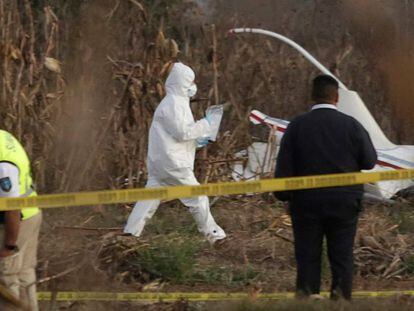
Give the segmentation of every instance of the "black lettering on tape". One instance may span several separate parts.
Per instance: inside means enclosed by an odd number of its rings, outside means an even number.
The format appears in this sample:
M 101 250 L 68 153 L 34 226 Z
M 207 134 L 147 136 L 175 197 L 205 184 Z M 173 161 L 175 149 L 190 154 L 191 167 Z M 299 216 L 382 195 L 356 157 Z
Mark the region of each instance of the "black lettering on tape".
M 398 175 L 400 175 L 398 171 L 387 171 L 385 172 L 381 172 L 380 175 L 380 179 L 383 180 L 392 180 L 397 179 L 401 176 Z
M 107 202 L 110 203 L 114 201 L 116 201 L 117 197 L 115 193 L 109 192 L 107 193 L 99 193 L 98 196 L 98 201 L 101 203 Z
M 120 202 L 124 202 L 127 201 L 127 193 L 125 192 L 117 192 L 117 198 L 118 196 L 117 200 Z
M 22 208 L 25 204 L 25 199 L 23 198 L 21 199 L 7 199 L 6 203 L 6 207 L 11 209 L 12 208 Z
M 46 196 L 44 197 L 40 196 L 36 198 L 36 202 L 37 201 L 39 205 L 53 206 L 56 205 L 63 206 L 68 205 L 74 203 L 76 203 L 76 195 L 72 194 L 67 194 L 69 195 L 60 195 Z
M 218 195 L 259 192 L 269 189 L 269 185 L 273 185 L 272 190 L 293 190 L 322 187 L 329 187 L 358 184 L 364 182 L 373 182 L 385 180 L 414 179 L 414 169 L 387 171 L 371 173 L 361 173 L 338 175 L 309 176 L 301 178 L 287 178 L 278 179 L 276 183 L 265 181 L 211 184 L 183 187 L 178 191 L 172 187 L 106 191 L 65 194 L 45 195 L 44 196 L 20 198 L 7 198 L 1 199 L 5 210 L 36 206 L 41 207 L 57 207 L 82 205 L 105 204 L 137 201 L 141 200 L 175 198 L 180 198 L 186 195 L 188 189 L 189 196 L 212 195 Z M 265 190 L 261 185 L 267 185 Z
M 212 185 L 210 186 L 210 190 L 209 194 L 212 195 L 217 195 L 215 194 L 220 192 L 220 187 L 217 185 Z
M 314 183 L 314 180 L 310 178 L 307 178 L 305 182 L 306 187 L 313 187 Z
M 168 194 L 168 190 L 166 189 L 154 189 L 149 188 L 145 189 L 142 189 L 130 191 L 128 194 L 128 200 L 132 201 L 149 200 L 153 200 L 162 199 L 166 198 Z
M 255 183 L 237 184 L 233 184 L 235 185 L 229 184 L 221 185 L 220 189 L 220 193 L 223 194 L 247 193 L 254 192 L 259 192 L 261 188 L 261 183 L 259 182 L 253 182 Z
M 208 185 L 201 185 L 194 188 L 191 188 L 190 192 L 192 196 L 196 196 L 207 195 L 210 193 L 210 186 Z
M 305 185 L 304 180 L 305 179 L 289 179 L 285 181 L 285 189 L 288 190 L 292 190 L 300 188 L 304 186 Z

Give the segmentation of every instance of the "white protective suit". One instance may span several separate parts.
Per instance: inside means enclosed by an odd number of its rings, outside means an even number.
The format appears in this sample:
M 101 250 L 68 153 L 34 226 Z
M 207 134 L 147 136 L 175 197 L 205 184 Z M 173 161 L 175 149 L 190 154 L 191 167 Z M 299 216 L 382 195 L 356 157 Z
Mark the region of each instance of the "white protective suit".
M 197 139 L 208 136 L 210 128 L 209 122 L 205 119 L 195 122 L 190 106 L 189 89 L 194 88 L 195 75 L 192 69 L 181 63 L 175 63 L 165 83 L 166 95 L 155 111 L 149 134 L 149 142 L 147 162 L 148 168 L 148 179 L 146 187 L 154 187 L 184 185 L 199 185 L 193 173 Z M 211 243 L 226 237 L 225 232 L 216 223 L 210 212 L 208 196 L 199 196 L 201 197 L 181 199 L 182 203 L 188 207 L 198 226 L 198 230 L 205 235 L 206 239 Z M 124 233 L 129 233 L 139 237 L 147 220 L 153 216 L 160 204 L 159 200 L 137 202 L 124 228 Z

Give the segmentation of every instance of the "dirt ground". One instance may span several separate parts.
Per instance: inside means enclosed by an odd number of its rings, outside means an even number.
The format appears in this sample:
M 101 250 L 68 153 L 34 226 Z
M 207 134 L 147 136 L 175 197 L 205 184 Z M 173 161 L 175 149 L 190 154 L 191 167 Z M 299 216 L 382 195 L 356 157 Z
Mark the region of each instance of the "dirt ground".
M 283 207 L 267 194 L 250 196 L 222 197 L 215 199 L 212 209 L 217 221 L 228 233 L 227 242 L 215 249 L 202 239 L 189 213 L 176 201 L 163 204 L 148 224 L 141 238 L 125 237 L 119 234 L 129 212 L 130 206 L 83 207 L 51 210 L 46 211 L 40 240 L 39 261 L 39 291 L 100 291 L 133 292 L 137 291 L 166 292 L 283 292 L 294 290 L 295 268 L 290 221 Z M 411 263 L 412 257 L 412 238 L 402 230 L 408 221 L 393 217 L 390 206 L 367 203 L 361 218 L 356 245 L 356 263 L 355 290 L 383 290 L 412 289 L 414 285 Z M 60 309 L 81 310 L 133 310 L 138 304 L 128 303 L 61 303 L 41 302 L 45 309 L 58 305 Z M 187 310 L 208 308 L 202 303 L 178 306 L 179 304 L 152 304 L 147 306 L 148 310 Z M 322 270 L 324 291 L 329 288 L 329 268 L 325 258 Z M 387 260 L 387 249 L 400 254 L 401 267 L 395 259 Z M 379 239 L 367 246 L 367 238 L 373 230 Z M 402 253 L 400 240 L 404 241 L 408 253 Z M 363 254 L 366 248 L 370 248 L 371 257 Z M 380 264 L 384 266 L 383 270 L 375 270 Z M 390 270 L 394 265 L 396 270 Z

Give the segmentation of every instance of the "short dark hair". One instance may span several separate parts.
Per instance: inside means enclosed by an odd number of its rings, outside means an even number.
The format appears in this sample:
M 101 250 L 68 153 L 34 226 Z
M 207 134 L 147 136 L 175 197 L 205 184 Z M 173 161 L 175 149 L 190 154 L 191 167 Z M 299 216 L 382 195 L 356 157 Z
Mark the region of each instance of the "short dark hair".
M 329 75 L 320 75 L 313 79 L 312 98 L 312 100 L 317 101 L 329 100 L 333 100 L 337 97 L 339 85 L 336 79 Z

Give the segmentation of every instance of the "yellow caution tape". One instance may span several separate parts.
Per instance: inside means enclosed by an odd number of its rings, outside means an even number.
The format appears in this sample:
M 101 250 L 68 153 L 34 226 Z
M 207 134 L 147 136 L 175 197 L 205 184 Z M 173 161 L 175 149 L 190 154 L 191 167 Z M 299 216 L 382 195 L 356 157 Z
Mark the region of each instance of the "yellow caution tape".
M 295 294 L 290 292 L 249 294 L 250 293 L 216 293 L 212 292 L 208 293 L 188 292 L 159 293 L 143 292 L 115 293 L 117 292 L 83 292 L 37 292 L 38 300 L 45 301 L 55 300 L 58 301 L 123 301 L 136 302 L 145 301 L 149 302 L 160 301 L 176 301 L 182 299 L 193 301 L 213 301 L 240 300 L 252 298 L 257 299 L 266 299 L 273 300 L 290 299 L 294 298 Z M 399 295 L 410 296 L 414 296 L 414 290 L 403 290 L 401 291 L 357 291 L 352 293 L 354 298 L 384 298 Z M 325 297 L 329 297 L 329 292 L 322 292 L 321 295 Z
M 147 200 L 169 200 L 204 195 L 211 196 L 276 191 L 305 189 L 373 183 L 381 181 L 391 180 L 414 179 L 414 169 L 407 169 L 403 170 L 399 170 L 364 173 L 354 173 L 322 175 L 288 178 L 266 179 L 258 181 L 214 183 L 195 186 L 180 186 L 153 188 L 146 188 L 85 192 L 58 194 L 42 195 L 33 197 L 13 198 L 4 198 L 0 199 L 0 211 L 19 209 L 36 206 L 40 208 L 49 208 L 69 206 L 77 206 L 107 204 L 124 203 Z

